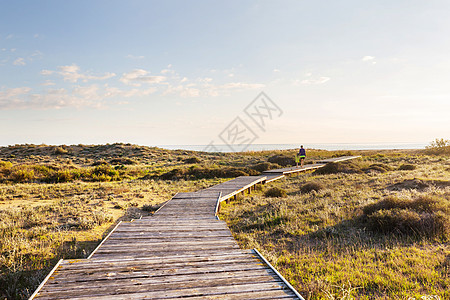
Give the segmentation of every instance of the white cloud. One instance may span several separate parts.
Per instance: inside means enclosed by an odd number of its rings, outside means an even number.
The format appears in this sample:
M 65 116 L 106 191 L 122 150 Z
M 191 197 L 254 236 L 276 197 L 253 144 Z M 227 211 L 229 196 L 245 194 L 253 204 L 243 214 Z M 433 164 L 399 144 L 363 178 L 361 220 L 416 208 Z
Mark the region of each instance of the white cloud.
M 54 73 L 54 71 L 48 70 L 42 70 L 41 73 L 41 75 L 47 76 L 50 75 Z
M 94 100 L 98 100 L 102 98 L 98 93 L 99 91 L 99 89 L 97 85 L 93 85 L 89 86 L 79 86 L 74 88 L 73 90 L 73 94 L 82 97 L 83 99 Z
M 13 63 L 13 64 L 18 66 L 22 66 L 26 65 L 25 60 L 24 58 L 20 57 L 16 59 Z
M 21 95 L 28 94 L 31 90 L 31 88 L 27 87 L 22 87 L 18 88 L 15 88 L 7 89 L 6 92 L 1 92 L 0 90 L 0 101 L 6 98 L 14 98 Z
M 361 61 L 373 64 L 373 65 L 377 63 L 375 60 L 375 57 L 371 56 L 365 56 L 361 58 Z
M 37 50 L 35 50 L 30 56 L 29 58 L 32 59 L 38 57 L 36 58 L 41 58 L 43 57 L 43 53 L 41 51 Z
M 126 56 L 126 58 L 137 60 L 140 60 L 145 58 L 145 56 L 137 56 L 129 54 L 129 55 Z
M 177 85 L 179 86 L 168 86 L 163 95 L 173 94 L 177 94 L 181 97 L 186 98 L 195 97 L 199 97 L 201 94 L 201 90 L 197 88 L 188 87 L 181 85 Z
M 200 96 L 200 90 L 195 88 L 185 88 L 180 94 L 181 97 L 196 97 Z
M 98 103 L 90 102 L 84 99 L 75 97 L 75 96 L 67 94 L 66 89 L 53 89 L 41 94 L 31 94 L 31 88 L 27 87 L 22 87 L 18 88 L 9 89 L 4 92 L 0 92 L 0 109 L 4 110 L 9 109 L 57 109 L 65 107 L 79 107 L 88 105 L 97 107 Z
M 107 87 L 105 91 L 105 97 L 123 97 L 127 98 L 134 97 L 140 97 L 149 95 L 156 92 L 158 90 L 157 89 L 153 87 L 146 89 L 140 89 L 122 90 L 118 88 L 114 87 Z
M 150 73 L 148 71 L 141 69 L 136 69 L 134 70 L 123 74 L 119 81 L 123 82 L 125 84 L 133 86 L 141 86 L 141 82 L 150 83 L 161 83 L 163 82 L 168 78 L 164 76 L 146 76 Z
M 88 82 L 90 80 L 106 80 L 117 75 L 114 73 L 106 73 L 100 76 L 96 76 L 88 74 L 80 73 L 80 67 L 75 64 L 65 66 L 59 66 L 58 69 L 59 71 L 46 70 L 42 70 L 40 74 L 46 76 L 54 74 L 57 74 L 63 77 L 64 81 L 67 81 L 75 83 L 80 80 L 84 82 Z
M 175 75 L 177 73 L 172 69 L 170 68 L 172 68 L 172 64 L 167 65 L 167 68 L 160 71 L 162 72 L 159 73 L 164 74 L 171 74 Z
M 204 77 L 206 78 L 201 78 L 197 79 L 198 82 L 203 83 L 209 83 L 213 81 L 213 79 L 208 77 Z
M 320 77 L 316 79 L 309 79 L 301 80 L 300 83 L 304 85 L 318 85 L 323 84 L 327 82 L 332 78 L 329 77 Z
M 375 57 L 371 56 L 365 56 L 360 60 L 365 61 L 371 61 L 375 59 Z
M 183 77 L 180 82 L 183 83 L 188 81 L 188 78 L 187 77 Z
M 174 70 L 168 69 L 164 69 L 159 73 L 164 74 L 170 74 L 168 73 L 173 74 L 176 72 Z
M 40 85 L 45 86 L 52 86 L 56 84 L 54 82 L 50 80 L 46 80 L 45 82 Z
M 220 88 L 225 89 L 259 89 L 265 87 L 265 85 L 263 84 L 256 84 L 237 82 L 234 82 L 226 84 L 220 86 Z

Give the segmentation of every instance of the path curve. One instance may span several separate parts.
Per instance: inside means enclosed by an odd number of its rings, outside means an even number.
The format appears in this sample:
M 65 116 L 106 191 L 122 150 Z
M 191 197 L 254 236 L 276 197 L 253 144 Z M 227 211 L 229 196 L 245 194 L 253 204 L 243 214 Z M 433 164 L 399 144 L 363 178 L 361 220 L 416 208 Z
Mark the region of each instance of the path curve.
M 61 260 L 29 299 L 177 299 L 181 298 L 198 299 L 303 299 L 299 293 L 283 278 L 257 250 L 241 250 L 224 221 L 218 220 L 217 215 L 221 202 L 246 192 L 250 193 L 257 185 L 279 179 L 287 175 L 323 167 L 327 163 L 357 158 L 357 155 L 324 160 L 299 168 L 287 168 L 267 171 L 258 176 L 242 176 L 212 187 L 194 193 L 178 193 L 158 210 L 154 215 L 130 222 L 120 222 L 87 259 Z

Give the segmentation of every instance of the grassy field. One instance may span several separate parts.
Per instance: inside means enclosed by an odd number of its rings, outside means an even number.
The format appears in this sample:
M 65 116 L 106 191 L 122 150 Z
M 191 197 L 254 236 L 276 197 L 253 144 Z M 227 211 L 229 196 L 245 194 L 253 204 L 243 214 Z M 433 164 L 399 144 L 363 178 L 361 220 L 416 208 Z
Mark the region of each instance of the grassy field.
M 347 293 L 359 299 L 384 299 L 440 295 L 442 299 L 448 298 L 450 259 L 448 239 L 448 210 L 450 162 L 445 153 L 434 147 L 422 152 L 405 151 L 361 152 L 308 150 L 308 160 L 360 153 L 365 156 L 359 162 L 327 166 L 326 174 L 308 174 L 289 178 L 269 185 L 259 192 L 224 207 L 223 215 L 242 247 L 260 249 L 300 291 L 312 299 L 341 299 Z M 172 151 L 126 144 L 80 145 L 73 146 L 19 145 L 0 148 L 0 299 L 27 299 L 59 258 L 85 258 L 119 220 L 128 220 L 152 213 L 177 192 L 196 191 L 240 175 L 255 175 L 265 170 L 293 164 L 295 150 L 236 153 L 202 153 L 179 150 Z M 413 220 L 396 220 L 406 214 Z
M 292 176 L 266 186 L 258 192 L 229 203 L 221 208 L 221 218 L 226 221 L 242 248 L 258 248 L 306 299 L 450 299 L 450 155 L 428 155 L 426 151 L 383 151 L 379 153 L 359 152 L 364 156 L 358 160 L 329 165 L 315 172 Z

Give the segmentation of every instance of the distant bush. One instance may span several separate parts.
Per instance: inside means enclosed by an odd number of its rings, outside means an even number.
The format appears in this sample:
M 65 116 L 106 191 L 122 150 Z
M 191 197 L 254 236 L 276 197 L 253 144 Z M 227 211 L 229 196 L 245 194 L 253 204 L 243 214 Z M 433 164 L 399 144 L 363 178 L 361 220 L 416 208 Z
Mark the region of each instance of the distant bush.
M 110 160 L 110 164 L 115 165 L 132 165 L 137 163 L 136 161 L 130 158 L 115 158 Z
M 388 186 L 388 189 L 393 190 L 399 191 L 402 190 L 411 190 L 409 189 L 423 190 L 429 187 L 434 182 L 430 181 L 426 181 L 421 179 L 417 179 L 416 178 L 412 179 L 407 179 Z
M 191 164 L 200 163 L 201 161 L 201 159 L 197 158 L 199 157 L 193 156 L 188 158 L 187 158 L 183 160 L 184 163 Z
M 450 233 L 450 200 L 442 196 L 438 196 L 422 195 L 412 200 L 399 198 L 391 196 L 384 199 L 374 204 L 369 205 L 363 208 L 363 213 L 367 220 L 369 228 L 374 231 L 386 233 L 391 232 L 421 236 L 447 238 Z
M 10 169 L 12 167 L 12 163 L 8 161 L 0 161 L 0 169 Z
M 331 162 L 325 165 L 325 166 L 318 169 L 313 173 L 317 174 L 326 174 L 347 173 L 361 173 L 363 172 L 360 166 L 352 162 Z
M 159 176 L 160 178 L 166 180 L 191 179 L 199 179 L 222 178 L 230 178 L 242 176 L 254 175 L 258 175 L 258 172 L 252 169 L 246 168 L 225 167 L 221 168 L 210 168 L 192 167 L 188 169 L 182 169 L 176 168 Z
M 145 204 L 142 206 L 142 210 L 148 212 L 154 212 L 160 208 L 162 206 L 160 205 Z
M 277 164 L 284 167 L 289 166 L 295 165 L 295 162 L 294 157 L 292 157 L 285 155 L 281 154 L 279 155 L 275 155 L 269 158 L 268 161 L 271 163 Z
M 92 180 L 97 181 L 109 181 L 120 180 L 119 173 L 119 171 L 115 169 L 110 165 L 100 165 L 95 167 L 92 171 L 92 175 L 91 176 Z
M 384 173 L 388 171 L 391 171 L 392 169 L 391 167 L 385 164 L 379 163 L 375 164 L 373 164 L 369 166 L 369 167 L 364 170 L 367 171 L 375 171 L 377 172 Z
M 34 171 L 29 169 L 28 167 L 22 166 L 24 167 L 17 168 L 13 170 L 10 176 L 12 181 L 18 183 L 29 182 L 33 180 L 34 180 L 35 176 Z
M 0 181 L 2 181 L 11 174 L 12 163 L 7 161 L 0 161 Z
M 263 194 L 267 197 L 277 197 L 279 198 L 288 196 L 285 190 L 277 187 L 274 187 L 269 189 Z
M 62 146 L 59 146 L 54 148 L 54 154 L 56 155 L 60 155 L 67 154 L 70 152 Z
M 103 160 L 98 160 L 93 162 L 91 165 L 91 166 L 95 166 L 108 165 L 108 162 L 102 159 Z
M 416 166 L 411 164 L 401 164 L 403 165 L 399 166 L 398 170 L 415 170 L 416 168 Z
M 300 191 L 303 193 L 308 193 L 312 191 L 319 191 L 324 188 L 324 185 L 321 183 L 317 181 L 312 181 L 304 184 L 300 187 Z
M 426 152 L 429 154 L 439 155 L 442 154 L 450 154 L 450 140 L 441 138 L 438 138 L 433 141 L 426 147 Z
M 276 169 L 281 167 L 279 164 L 267 162 L 263 162 L 258 164 L 250 166 L 250 168 L 259 172 L 263 172 L 272 169 Z

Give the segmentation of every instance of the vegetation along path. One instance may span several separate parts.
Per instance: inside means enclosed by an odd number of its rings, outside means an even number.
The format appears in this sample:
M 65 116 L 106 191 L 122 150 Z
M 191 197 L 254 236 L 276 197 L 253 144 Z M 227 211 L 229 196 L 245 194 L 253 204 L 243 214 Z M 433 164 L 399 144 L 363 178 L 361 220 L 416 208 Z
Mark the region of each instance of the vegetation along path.
M 249 299 L 303 299 L 295 290 L 267 261 L 257 250 L 241 250 L 232 236 L 226 224 L 217 217 L 221 202 L 230 199 L 240 193 L 250 192 L 258 184 L 262 184 L 281 178 L 286 175 L 323 167 L 328 163 L 356 158 L 356 155 L 323 160 L 303 167 L 296 167 L 266 171 L 260 176 L 242 176 L 215 186 L 194 193 L 178 193 L 152 216 L 128 222 L 119 223 L 87 259 L 69 260 L 61 260 L 29 299 L 140 299 L 144 298 L 159 299 L 171 299 L 188 297 L 192 299 L 204 298 Z

